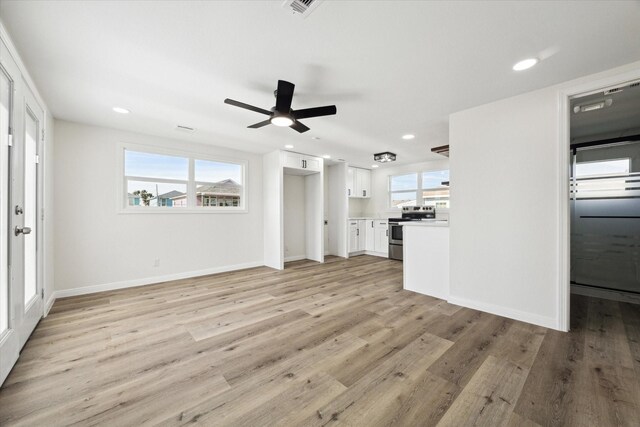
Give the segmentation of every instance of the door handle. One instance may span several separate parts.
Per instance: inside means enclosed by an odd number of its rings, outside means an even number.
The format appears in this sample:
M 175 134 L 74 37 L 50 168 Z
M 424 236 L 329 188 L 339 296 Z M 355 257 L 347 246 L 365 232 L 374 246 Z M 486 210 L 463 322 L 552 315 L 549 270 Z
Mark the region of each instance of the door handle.
M 30 234 L 32 230 L 30 227 L 20 227 L 16 226 L 14 229 L 15 236 L 17 236 L 20 234 Z

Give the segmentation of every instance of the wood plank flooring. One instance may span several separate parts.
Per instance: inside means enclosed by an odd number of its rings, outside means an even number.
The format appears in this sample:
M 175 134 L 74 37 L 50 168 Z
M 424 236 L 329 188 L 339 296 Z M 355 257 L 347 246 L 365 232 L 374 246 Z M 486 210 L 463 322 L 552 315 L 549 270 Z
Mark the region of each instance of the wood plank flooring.
M 582 296 L 572 296 L 572 332 L 562 333 L 447 304 L 440 300 L 402 290 L 402 263 L 381 258 L 361 256 L 346 260 L 330 256 L 325 264 L 301 261 L 288 264 L 284 271 L 259 268 L 58 300 L 47 317 L 37 327 L 0 392 L 0 426 L 27 426 L 90 425 L 122 426 L 156 425 L 321 426 L 336 424 L 354 426 L 640 426 L 640 306 Z

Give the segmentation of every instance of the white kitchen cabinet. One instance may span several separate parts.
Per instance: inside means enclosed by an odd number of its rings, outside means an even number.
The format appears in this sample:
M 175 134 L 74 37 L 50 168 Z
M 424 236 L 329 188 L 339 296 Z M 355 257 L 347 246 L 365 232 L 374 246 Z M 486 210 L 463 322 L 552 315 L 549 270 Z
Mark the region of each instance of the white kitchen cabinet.
M 347 182 L 348 196 L 354 198 L 371 198 L 371 171 L 365 169 L 349 167 L 348 170 Z
M 365 228 L 367 221 L 365 220 L 353 220 L 349 220 L 349 253 L 352 253 L 365 251 L 366 239 L 366 235 Z
M 375 223 L 377 221 L 368 218 L 365 222 L 365 250 L 370 252 L 376 251 L 375 246 L 375 230 L 376 232 Z
M 358 220 L 349 220 L 349 239 L 348 252 L 351 253 L 361 250 L 358 248 L 359 244 L 359 239 Z
M 359 182 L 359 186 L 357 188 L 359 197 L 366 198 L 371 198 L 371 171 L 364 169 L 357 169 L 357 174 Z
M 348 197 L 355 197 L 355 180 L 356 178 L 355 173 L 355 169 L 351 167 L 349 167 L 347 171 L 347 191 Z
M 286 168 L 297 169 L 306 171 L 310 172 L 320 172 L 323 166 L 322 159 L 316 157 L 304 155 L 302 154 L 284 151 L 283 154 L 283 166 Z
M 388 220 L 374 220 L 374 247 L 373 251 L 380 253 L 388 254 Z

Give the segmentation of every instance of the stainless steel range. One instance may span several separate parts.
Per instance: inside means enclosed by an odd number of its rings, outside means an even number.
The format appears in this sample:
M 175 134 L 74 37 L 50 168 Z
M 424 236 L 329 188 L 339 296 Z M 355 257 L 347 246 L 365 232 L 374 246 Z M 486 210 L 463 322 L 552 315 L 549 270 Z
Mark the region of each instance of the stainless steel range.
M 409 221 L 420 221 L 424 219 L 436 219 L 435 207 L 431 206 L 414 206 L 410 207 L 402 207 L 402 218 L 389 218 L 389 259 L 403 260 L 403 242 L 402 223 Z

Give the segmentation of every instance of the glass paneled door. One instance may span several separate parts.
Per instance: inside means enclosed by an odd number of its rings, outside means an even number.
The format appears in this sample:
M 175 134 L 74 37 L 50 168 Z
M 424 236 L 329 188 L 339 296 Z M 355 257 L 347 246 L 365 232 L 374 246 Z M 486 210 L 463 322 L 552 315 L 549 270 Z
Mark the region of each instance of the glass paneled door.
M 43 315 L 42 285 L 40 281 L 38 256 L 39 236 L 39 200 L 38 154 L 43 137 L 44 112 L 22 79 L 20 72 L 4 44 L 0 41 L 0 385 L 4 380 L 17 360 L 19 352 Z
M 19 334 L 20 346 L 22 347 L 42 316 L 43 308 L 42 287 L 38 280 L 37 243 L 40 230 L 38 226 L 38 153 L 39 143 L 43 138 L 43 111 L 36 102 L 30 91 L 25 86 L 23 102 L 15 107 L 21 109 L 23 127 L 20 138 L 14 138 L 11 160 L 12 166 L 11 201 L 10 205 L 11 227 L 9 233 L 11 241 L 11 288 L 16 298 L 12 298 L 12 302 L 15 306 L 14 313 L 17 319 L 16 328 Z

